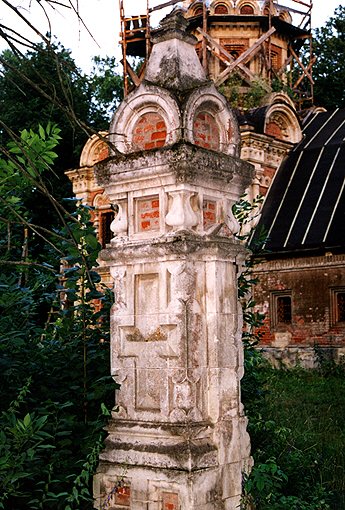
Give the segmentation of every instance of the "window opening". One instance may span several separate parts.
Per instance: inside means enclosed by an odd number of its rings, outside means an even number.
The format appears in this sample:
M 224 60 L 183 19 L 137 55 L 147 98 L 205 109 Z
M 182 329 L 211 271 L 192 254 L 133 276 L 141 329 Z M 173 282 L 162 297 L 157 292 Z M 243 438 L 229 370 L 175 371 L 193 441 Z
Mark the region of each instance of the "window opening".
M 114 218 L 114 213 L 113 211 L 110 211 L 106 212 L 102 212 L 101 215 L 100 227 L 101 241 L 102 248 L 105 248 L 107 244 L 109 244 L 113 236 L 113 234 L 110 228 L 110 226 Z

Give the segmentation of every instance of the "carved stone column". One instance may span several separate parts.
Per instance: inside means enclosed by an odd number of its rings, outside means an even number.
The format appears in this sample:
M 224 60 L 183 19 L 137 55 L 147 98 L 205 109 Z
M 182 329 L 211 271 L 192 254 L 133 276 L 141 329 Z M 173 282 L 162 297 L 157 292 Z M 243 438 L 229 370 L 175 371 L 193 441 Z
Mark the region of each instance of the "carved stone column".
M 98 165 L 96 171 L 98 181 L 113 204 L 121 204 L 121 214 L 113 226 L 114 237 L 110 247 L 100 253 L 101 266 L 109 268 L 114 282 L 115 301 L 111 314 L 111 358 L 112 376 L 121 384 L 95 481 L 96 508 L 147 510 L 236 510 L 240 502 L 242 474 L 250 465 L 249 439 L 240 398 L 240 380 L 243 374 L 243 356 L 241 340 L 242 316 L 237 297 L 237 278 L 246 255 L 245 248 L 232 236 L 238 225 L 231 215 L 231 207 L 252 179 L 252 167 L 238 159 L 239 137 L 235 117 L 223 98 L 205 78 L 190 37 L 185 35 L 183 17 L 176 13 L 165 21 L 156 41 L 143 84 L 123 101 L 112 122 L 113 144 L 121 151 Z

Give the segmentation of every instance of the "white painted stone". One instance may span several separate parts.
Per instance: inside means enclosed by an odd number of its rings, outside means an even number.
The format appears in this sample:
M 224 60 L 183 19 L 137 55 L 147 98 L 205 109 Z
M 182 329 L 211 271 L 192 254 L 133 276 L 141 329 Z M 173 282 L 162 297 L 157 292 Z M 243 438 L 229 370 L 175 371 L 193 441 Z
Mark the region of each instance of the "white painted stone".
M 186 109 L 210 108 L 224 133 L 228 133 L 228 121 L 235 122 L 233 113 L 225 107 L 222 97 L 209 89 L 206 104 L 198 91 L 205 86 L 203 72 L 190 41 L 177 30 L 177 41 L 173 41 L 170 27 L 167 35 L 161 34 L 160 53 L 153 51 L 146 77 L 135 93 L 124 101 L 112 122 L 113 142 L 127 157 L 116 154 L 96 168 L 98 184 L 104 187 L 111 203 L 124 204 L 111 245 L 100 253 L 100 266 L 109 268 L 114 281 L 115 300 L 111 314 L 111 374 L 122 385 L 116 396 L 116 409 L 108 426 L 108 435 L 95 480 L 95 502 L 98 509 L 117 480 L 123 477 L 130 488 L 129 508 L 137 510 L 161 510 L 165 498 L 171 498 L 178 510 L 236 510 L 240 502 L 242 473 L 251 466 L 248 434 L 240 398 L 240 378 L 243 373 L 243 357 L 241 339 L 241 311 L 237 296 L 237 274 L 241 272 L 247 250 L 233 237 L 237 227 L 229 211 L 251 180 L 253 168 L 234 156 L 240 148 L 236 136 L 229 150 L 222 141 L 219 152 L 196 147 L 179 128 L 190 119 Z M 163 112 L 162 100 L 166 106 L 165 119 L 177 128 L 167 147 L 153 151 L 131 153 L 128 123 L 133 125 L 142 111 Z M 178 107 L 170 91 L 161 92 L 160 71 L 168 63 L 163 61 L 169 48 L 174 48 L 174 58 L 181 61 L 179 80 L 185 78 L 190 87 L 182 107 Z M 213 228 L 204 230 L 203 211 L 204 199 L 214 204 Z M 184 59 L 193 52 L 193 67 L 198 62 L 199 70 L 195 74 L 192 65 L 186 69 Z M 120 505 L 112 501 L 112 509 L 121 509 Z M 232 125 L 232 134 L 238 132 L 237 124 Z M 177 85 L 173 79 L 171 89 Z
M 190 229 L 198 224 L 198 216 L 192 209 L 190 200 L 193 195 L 192 193 L 182 190 L 180 191 L 169 192 L 169 195 L 172 199 L 172 203 L 168 213 L 165 218 L 166 224 L 174 228 L 172 230 Z

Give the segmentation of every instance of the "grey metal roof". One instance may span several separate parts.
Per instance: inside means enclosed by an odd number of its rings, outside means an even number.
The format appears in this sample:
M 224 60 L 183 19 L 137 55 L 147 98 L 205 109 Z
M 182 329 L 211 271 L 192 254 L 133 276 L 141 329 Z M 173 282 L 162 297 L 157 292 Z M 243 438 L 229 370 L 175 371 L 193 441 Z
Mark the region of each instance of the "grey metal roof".
M 268 239 L 266 246 L 269 252 L 281 252 L 340 249 L 345 248 L 345 109 L 339 109 L 332 112 L 322 112 L 313 114 L 306 118 L 303 129 L 304 137 L 284 161 L 278 171 L 265 200 L 259 225 L 264 227 L 268 232 Z

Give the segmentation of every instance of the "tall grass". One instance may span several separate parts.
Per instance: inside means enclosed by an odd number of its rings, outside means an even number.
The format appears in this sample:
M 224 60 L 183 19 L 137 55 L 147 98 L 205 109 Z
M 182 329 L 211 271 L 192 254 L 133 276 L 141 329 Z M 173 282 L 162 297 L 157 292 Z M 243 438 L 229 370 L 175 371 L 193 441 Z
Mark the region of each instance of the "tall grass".
M 345 366 L 323 365 L 319 370 L 287 369 L 273 369 L 253 354 L 255 361 L 251 360 L 243 383 L 243 397 L 249 417 L 249 428 L 251 436 L 255 468 L 246 486 L 250 494 L 249 499 L 255 503 L 257 510 L 273 509 L 320 510 L 345 510 Z

